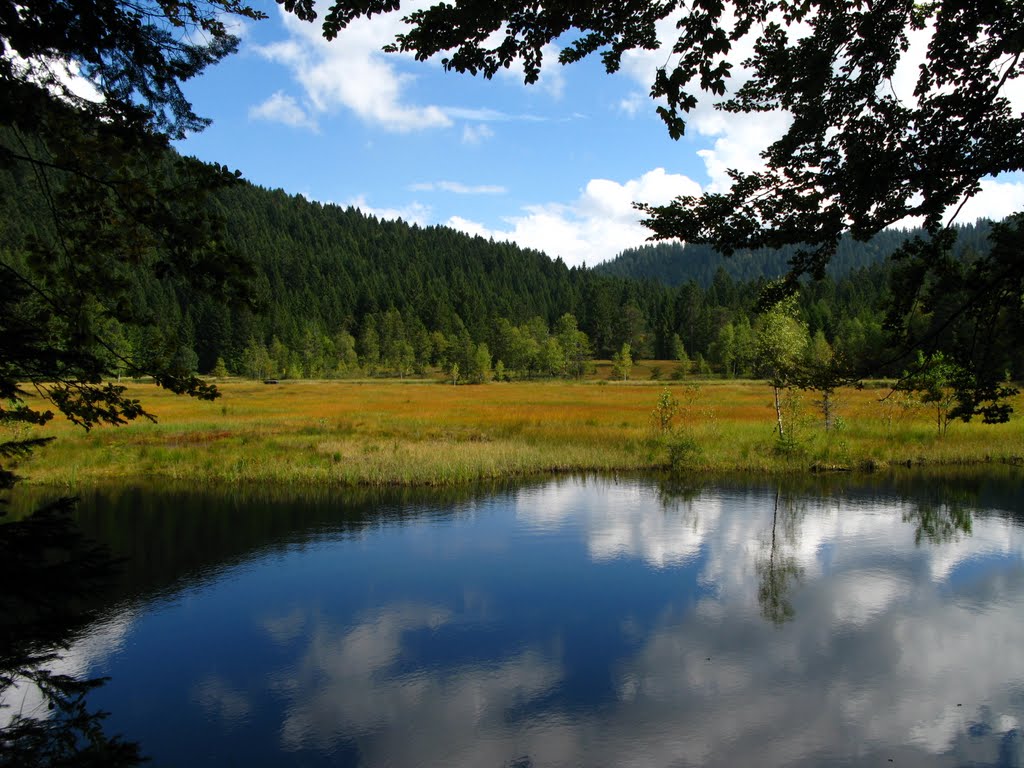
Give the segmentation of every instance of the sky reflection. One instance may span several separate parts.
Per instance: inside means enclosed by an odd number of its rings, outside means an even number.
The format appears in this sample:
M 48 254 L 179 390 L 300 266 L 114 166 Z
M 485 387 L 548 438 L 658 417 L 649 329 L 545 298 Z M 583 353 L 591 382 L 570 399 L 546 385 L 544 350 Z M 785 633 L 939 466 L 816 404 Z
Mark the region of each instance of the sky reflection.
M 1024 623 L 1024 533 L 1015 514 L 970 513 L 883 490 L 811 495 L 751 485 L 673 492 L 655 482 L 570 478 L 455 505 L 451 515 L 429 507 L 396 523 L 337 530 L 245 560 L 169 603 L 138 600 L 104 653 L 95 650 L 101 631 L 73 646 L 67 658 L 113 680 L 99 694 L 117 729 L 140 741 L 156 764 L 223 764 L 227 756 L 252 765 L 762 765 L 879 764 L 892 760 L 902 765 L 1023 765 L 1024 657 L 1019 651 Z M 153 639 L 173 627 L 174 652 Z

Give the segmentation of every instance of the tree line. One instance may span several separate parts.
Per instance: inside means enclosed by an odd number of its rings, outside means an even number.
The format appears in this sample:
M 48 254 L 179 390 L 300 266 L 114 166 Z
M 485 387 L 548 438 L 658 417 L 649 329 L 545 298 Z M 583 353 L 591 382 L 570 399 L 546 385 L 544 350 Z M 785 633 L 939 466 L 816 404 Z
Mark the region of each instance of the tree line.
M 142 271 L 130 275 L 129 302 L 160 322 L 132 326 L 110 319 L 102 321 L 112 369 L 127 377 L 158 362 L 184 372 L 246 376 L 259 379 L 421 375 L 434 369 L 454 374 L 455 382 L 585 376 L 593 359 L 612 359 L 626 348 L 631 359 L 677 360 L 683 373 L 729 377 L 758 376 L 757 331 L 764 323 L 759 305 L 780 253 L 761 253 L 758 277 L 740 281 L 721 262 L 707 281 L 708 259 L 695 259 L 690 277 L 676 285 L 666 284 L 655 267 L 648 274 L 633 261 L 632 276 L 620 276 L 605 268 L 572 268 L 539 252 L 446 229 L 378 219 L 361 212 L 243 183 L 219 191 L 211 202 L 226 225 L 223 236 L 247 257 L 255 306 L 228 302 L 177 277 L 160 278 Z M 820 350 L 825 347 L 851 371 L 877 362 L 889 346 L 884 312 L 891 293 L 892 269 L 880 254 L 880 244 L 846 241 L 844 264 L 865 263 L 843 274 L 805 283 L 792 311 Z M 25 242 L 51 236 L 43 199 L 16 167 L 0 169 L 5 262 L 19 262 Z M 970 261 L 987 247 L 988 222 L 958 228 L 961 260 Z M 1024 370 L 1021 351 L 1005 344 L 1001 363 L 1012 377 Z M 651 249 L 683 270 L 691 248 L 661 246 Z M 899 375 L 910 360 L 895 356 L 876 372 Z M 892 245 L 914 233 L 898 232 L 883 241 Z

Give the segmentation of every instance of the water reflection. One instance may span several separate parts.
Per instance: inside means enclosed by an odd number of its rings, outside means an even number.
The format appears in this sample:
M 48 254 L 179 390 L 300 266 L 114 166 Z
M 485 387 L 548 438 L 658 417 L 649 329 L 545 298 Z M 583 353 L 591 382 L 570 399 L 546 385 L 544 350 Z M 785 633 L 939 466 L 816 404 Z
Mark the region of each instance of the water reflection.
M 110 622 L 96 622 L 97 615 L 90 609 L 90 595 L 107 587 L 115 575 L 117 561 L 82 534 L 70 515 L 75 499 L 62 498 L 38 507 L 18 521 L 0 523 L 0 765 L 133 766 L 142 762 L 136 744 L 104 732 L 104 713 L 90 706 L 86 695 L 104 682 L 87 674 L 89 656 L 97 649 L 105 649 L 121 640 L 127 622 L 121 616 Z M 92 630 L 76 641 L 91 622 Z
M 960 500 L 953 499 L 939 503 L 924 501 L 915 503 L 912 509 L 904 513 L 904 521 L 915 524 L 915 543 L 919 545 L 925 540 L 934 544 L 940 544 L 958 539 L 960 534 L 971 535 L 974 509 Z
M 776 490 L 773 508 L 767 552 L 760 557 L 756 567 L 759 574 L 758 598 L 763 616 L 777 626 L 794 618 L 794 609 L 788 594 L 802 574 L 802 569 L 795 556 L 788 553 L 787 546 L 795 543 L 799 528 L 799 522 L 803 509 L 799 502 L 793 498 L 781 499 L 781 490 Z
M 554 532 L 570 524 L 584 524 L 587 530 L 587 547 L 592 560 L 600 562 L 624 558 L 639 558 L 654 569 L 681 565 L 699 555 L 706 530 L 714 527 L 721 513 L 720 500 L 713 496 L 696 495 L 683 499 L 675 497 L 663 489 L 659 495 L 662 511 L 652 508 L 651 487 L 633 482 L 619 482 L 600 479 L 564 479 L 530 491 L 517 494 L 514 501 L 516 514 L 528 527 L 539 532 Z
M 319 620 L 311 629 L 308 641 L 294 670 L 273 675 L 270 686 L 284 693 L 289 703 L 281 730 L 281 745 L 288 751 L 310 748 L 330 752 L 347 742 L 355 742 L 364 761 L 370 764 L 403 765 L 428 764 L 439 760 L 448 765 L 501 764 L 510 745 L 507 717 L 517 706 L 540 697 L 558 683 L 560 674 L 557 664 L 535 651 L 527 650 L 485 663 L 454 664 L 443 669 L 398 670 L 408 637 L 420 631 L 434 631 L 454 618 L 448 610 L 425 605 L 390 605 L 344 631 Z
M 82 518 L 128 553 L 152 553 L 154 562 L 133 566 L 107 606 L 107 618 L 124 617 L 119 633 L 93 632 L 79 654 L 90 674 L 111 674 L 112 682 L 99 693 L 117 728 L 138 737 L 157 764 L 338 765 L 876 765 L 1024 765 L 1024 655 L 1018 653 L 1024 618 L 1024 533 L 1017 477 L 929 481 L 916 490 L 903 477 L 874 479 L 869 487 L 831 478 L 775 486 L 742 479 L 708 488 L 634 479 L 569 478 L 519 487 L 472 489 L 438 501 L 419 495 L 293 498 L 258 495 L 217 508 L 216 499 L 179 494 L 145 496 L 144 519 L 85 509 Z

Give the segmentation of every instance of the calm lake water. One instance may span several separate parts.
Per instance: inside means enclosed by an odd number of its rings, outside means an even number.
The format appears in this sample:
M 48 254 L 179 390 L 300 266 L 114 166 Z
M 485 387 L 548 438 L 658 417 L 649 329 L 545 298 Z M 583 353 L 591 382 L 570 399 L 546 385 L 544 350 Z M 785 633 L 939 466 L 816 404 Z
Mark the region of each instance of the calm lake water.
M 81 675 L 111 677 L 90 699 L 109 713 L 108 728 L 138 742 L 156 766 L 614 766 L 1023 765 L 1024 759 L 1024 488 L 1016 471 L 985 478 L 916 475 L 812 480 L 781 486 L 750 480 L 705 485 L 632 478 L 577 478 L 440 493 L 206 494 L 181 490 L 126 490 L 84 497 L 79 518 L 85 530 L 129 559 L 121 582 L 103 600 L 102 619 L 75 640 L 59 668 Z M 32 693 L 23 691 L 20 706 L 32 708 Z

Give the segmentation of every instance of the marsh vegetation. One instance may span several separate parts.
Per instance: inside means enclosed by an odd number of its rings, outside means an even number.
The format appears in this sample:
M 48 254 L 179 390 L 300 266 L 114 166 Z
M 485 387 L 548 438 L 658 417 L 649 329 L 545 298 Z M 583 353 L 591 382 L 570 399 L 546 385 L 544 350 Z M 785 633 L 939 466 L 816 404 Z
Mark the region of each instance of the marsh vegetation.
M 46 432 L 61 438 L 20 465 L 18 471 L 31 482 L 75 487 L 142 477 L 224 482 L 272 481 L 350 485 L 452 485 L 484 479 L 576 471 L 673 470 L 703 472 L 799 473 L 814 469 L 869 470 L 904 464 L 1018 463 L 1024 456 L 1024 429 L 1019 418 L 1000 425 L 955 422 L 938 432 L 933 406 L 883 383 L 835 390 L 830 399 L 830 428 L 826 431 L 819 394 L 786 389 L 779 403 L 789 429 L 780 441 L 773 389 L 763 382 L 707 380 L 653 381 L 638 367 L 635 374 L 649 379 L 491 383 L 485 386 L 445 386 L 438 380 L 292 381 L 274 385 L 238 380 L 220 381 L 223 398 L 210 402 L 178 397 L 148 385 L 130 385 L 129 394 L 140 399 L 158 420 L 86 432 L 67 423 L 49 425 Z

